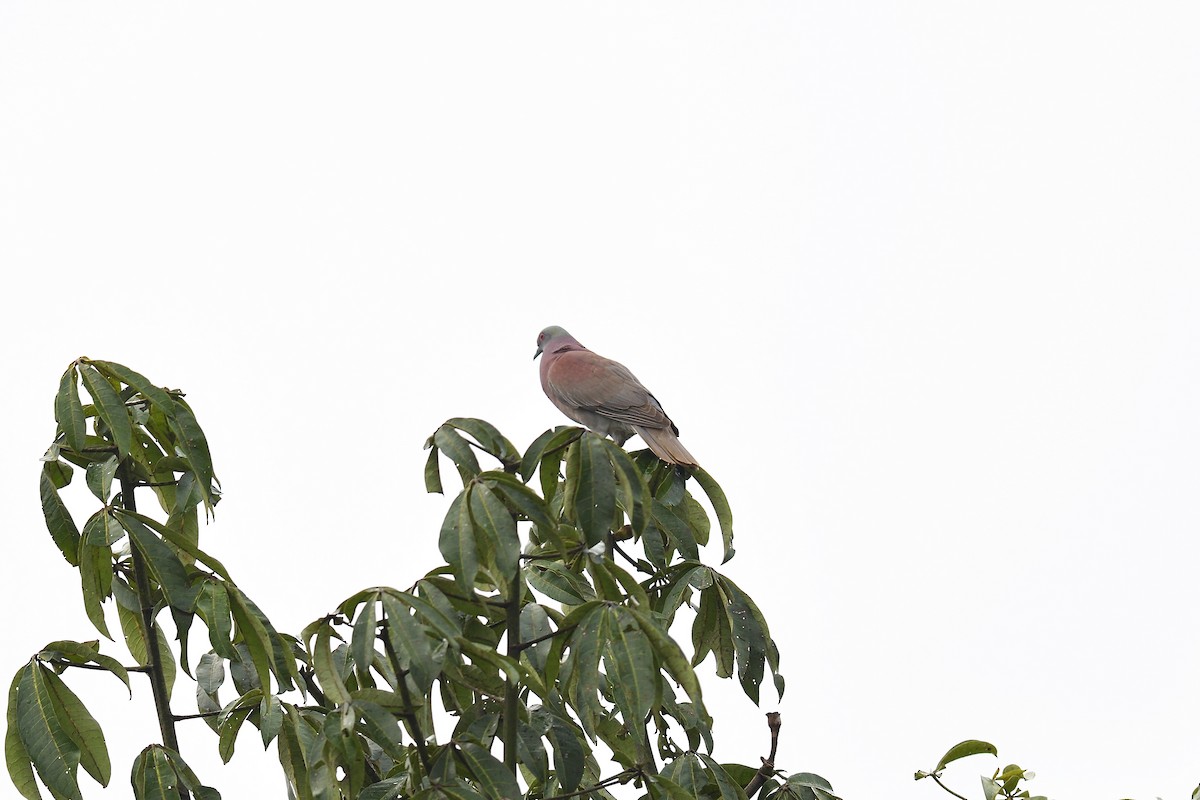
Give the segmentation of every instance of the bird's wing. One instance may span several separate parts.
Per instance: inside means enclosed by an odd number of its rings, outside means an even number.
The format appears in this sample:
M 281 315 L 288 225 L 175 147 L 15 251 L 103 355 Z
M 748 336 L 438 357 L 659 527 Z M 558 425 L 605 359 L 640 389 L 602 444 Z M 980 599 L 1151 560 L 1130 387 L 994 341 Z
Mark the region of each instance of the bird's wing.
M 639 425 L 654 428 L 674 428 L 673 424 L 656 399 L 624 365 L 588 351 L 573 351 L 562 354 L 547 372 L 548 383 L 563 401 L 574 407 L 590 411 L 629 425 Z

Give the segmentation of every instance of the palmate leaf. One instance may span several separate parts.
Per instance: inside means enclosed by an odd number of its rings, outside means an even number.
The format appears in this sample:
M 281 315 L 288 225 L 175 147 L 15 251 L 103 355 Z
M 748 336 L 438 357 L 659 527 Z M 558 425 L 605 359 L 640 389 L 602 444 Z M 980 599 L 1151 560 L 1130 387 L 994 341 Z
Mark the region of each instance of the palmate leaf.
M 47 677 L 51 672 L 40 664 L 31 662 L 22 671 L 17 694 L 17 721 L 19 734 L 39 778 L 53 793 L 71 800 L 82 800 L 78 784 L 77 773 L 80 761 L 80 750 L 61 725 Z
M 98 723 L 79 699 L 53 671 L 45 669 L 43 676 L 52 699 L 59 723 L 80 753 L 80 762 L 90 776 L 103 786 L 107 786 L 111 776 L 111 765 L 103 733 Z

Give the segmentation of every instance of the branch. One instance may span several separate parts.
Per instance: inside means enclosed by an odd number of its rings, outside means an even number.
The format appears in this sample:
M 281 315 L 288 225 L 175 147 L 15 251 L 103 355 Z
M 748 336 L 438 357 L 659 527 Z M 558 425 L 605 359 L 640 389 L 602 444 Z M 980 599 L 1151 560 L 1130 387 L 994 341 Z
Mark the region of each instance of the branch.
M 770 712 L 766 714 L 771 736 L 770 755 L 762 760 L 762 765 L 745 788 L 745 792 L 748 798 L 754 796 L 761 788 L 766 779 L 774 774 L 775 770 L 774 764 L 777 748 L 779 731 L 781 727 L 781 718 L 779 712 Z
M 159 641 L 154 619 L 156 611 L 152 602 L 148 566 L 138 546 L 131 541 L 130 549 L 136 593 L 138 597 L 141 623 L 146 649 L 152 692 L 164 746 L 180 754 L 179 745 L 170 704 L 163 665 L 159 650 Z M 135 481 L 130 477 L 127 465 L 120 468 L 119 478 L 122 505 L 128 512 L 136 512 L 136 504 L 134 496 Z M 190 793 L 181 783 L 177 788 L 180 800 L 190 800 Z
M 58 666 L 111 672 L 110 668 L 88 663 L 79 663 L 58 659 L 51 659 L 48 663 Z M 127 672 L 151 673 L 150 667 L 137 665 L 139 666 L 124 666 Z
M 642 769 L 636 768 L 630 768 L 607 778 L 594 785 L 568 793 L 556 795 L 544 798 L 544 800 L 563 800 L 587 794 L 617 783 L 623 783 L 632 777 L 643 777 Z
M 505 677 L 504 702 L 502 717 L 504 746 L 503 753 L 505 767 L 516 777 L 517 773 L 518 727 L 518 719 L 520 704 L 520 688 L 511 678 Z M 522 585 L 521 571 L 517 569 L 511 582 L 506 615 L 506 631 L 507 655 L 515 660 L 519 660 L 521 649 L 529 644 L 519 642 L 521 609 L 520 605 Z

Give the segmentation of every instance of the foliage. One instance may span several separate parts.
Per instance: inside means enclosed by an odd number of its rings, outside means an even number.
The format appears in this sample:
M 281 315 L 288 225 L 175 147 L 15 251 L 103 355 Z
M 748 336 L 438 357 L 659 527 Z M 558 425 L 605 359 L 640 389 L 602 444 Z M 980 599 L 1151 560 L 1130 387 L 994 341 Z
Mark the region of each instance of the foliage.
M 763 797 L 829 800 L 833 787 L 812 773 L 776 776 L 773 762 L 778 720 L 772 721 L 772 753 L 761 768 L 714 761 L 712 725 L 695 668 L 711 658 L 720 677 L 734 678 L 754 703 L 768 674 L 778 695 L 784 691 L 777 650 L 762 613 L 748 594 L 700 557 L 714 529 L 696 485 L 712 510 L 726 561 L 734 555 L 731 511 L 718 483 L 700 469 L 690 474 L 571 426 L 546 431 L 522 454 L 490 424 L 477 419 L 449 419 L 428 439 L 427 490 L 443 492 L 442 459 L 449 459 L 462 482 L 437 536 L 445 563 L 405 590 L 375 586 L 357 592 L 295 636 L 281 633 L 216 558 L 200 548 L 199 514 L 210 517 L 221 496 L 205 435 L 181 392 L 162 389 L 123 365 L 80 358 L 64 372 L 55 401 L 56 436 L 43 460 L 40 489 L 47 530 L 69 564 L 78 570 L 85 614 L 102 636 L 113 640 L 106 611 L 112 603 L 133 667 L 101 652 L 99 642 L 51 642 L 16 672 L 9 693 L 5 762 L 22 797 L 39 798 L 39 782 L 54 798 L 80 798 L 79 767 L 103 786 L 113 776 L 101 727 L 61 677 L 69 668 L 105 669 L 129 688 L 131 672 L 149 676 L 164 742 L 147 746 L 132 765 L 131 780 L 137 798 L 220 798 L 188 768 L 175 740 L 175 723 L 199 720 L 213 729 L 221 759 L 229 761 L 245 723 L 258 729 L 264 747 L 274 741 L 290 797 L 308 800 L 418 798 L 609 798 L 611 786 L 630 784 L 648 798 L 746 798 L 746 787 Z M 60 496 L 77 472 L 102 506 L 79 527 Z M 175 715 L 168 704 L 179 671 L 195 681 L 196 714 Z M 197 617 L 207 632 L 208 651 L 193 659 L 188 642 Z M 134 500 L 137 489 L 154 493 L 159 512 L 142 513 Z M 169 642 L 159 620 L 167 610 L 176 636 Z M 670 635 L 690 622 L 690 644 Z

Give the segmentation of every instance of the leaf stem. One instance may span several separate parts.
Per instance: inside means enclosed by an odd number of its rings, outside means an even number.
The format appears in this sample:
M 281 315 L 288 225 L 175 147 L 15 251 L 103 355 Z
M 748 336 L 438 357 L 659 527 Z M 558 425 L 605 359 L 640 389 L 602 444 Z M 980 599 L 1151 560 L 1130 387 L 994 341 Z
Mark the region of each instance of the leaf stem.
M 969 800 L 961 794 L 959 794 L 948 787 L 940 780 L 937 774 L 931 773 L 928 775 L 944 790 L 955 797 L 959 798 L 961 800 Z

